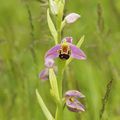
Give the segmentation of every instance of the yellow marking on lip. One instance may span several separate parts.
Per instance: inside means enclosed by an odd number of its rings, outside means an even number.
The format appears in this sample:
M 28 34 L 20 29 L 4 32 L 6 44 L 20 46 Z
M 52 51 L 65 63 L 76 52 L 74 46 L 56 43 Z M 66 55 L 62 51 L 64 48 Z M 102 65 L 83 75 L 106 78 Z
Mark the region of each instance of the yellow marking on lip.
M 66 42 L 65 42 L 61 44 L 61 49 L 62 53 L 66 53 L 67 54 L 70 49 L 69 48 L 69 44 Z
M 74 102 L 74 97 L 70 97 L 69 100 L 72 102 Z

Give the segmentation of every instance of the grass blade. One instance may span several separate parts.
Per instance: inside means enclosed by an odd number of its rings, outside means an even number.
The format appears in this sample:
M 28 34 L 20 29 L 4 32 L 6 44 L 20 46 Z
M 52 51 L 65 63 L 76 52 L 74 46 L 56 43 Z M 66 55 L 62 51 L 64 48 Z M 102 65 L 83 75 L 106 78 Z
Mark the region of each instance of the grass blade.
M 42 99 L 42 98 L 39 93 L 37 89 L 36 90 L 36 95 L 41 108 L 44 114 L 48 120 L 55 120 L 46 106 Z

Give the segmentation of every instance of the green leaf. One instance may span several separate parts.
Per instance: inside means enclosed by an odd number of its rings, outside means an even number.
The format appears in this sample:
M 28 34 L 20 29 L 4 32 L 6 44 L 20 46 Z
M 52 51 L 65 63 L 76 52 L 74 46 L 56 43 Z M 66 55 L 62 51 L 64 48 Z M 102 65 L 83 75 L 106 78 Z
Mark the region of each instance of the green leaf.
M 64 26 L 66 25 L 66 21 L 64 20 L 63 19 L 61 26 L 61 30 L 63 30 Z
M 39 93 L 37 89 L 36 90 L 36 95 L 41 108 L 44 114 L 48 120 L 55 120 L 49 111 L 42 99 L 42 98 Z
M 84 36 L 85 38 L 84 34 L 78 42 L 76 46 L 80 48 L 83 42 L 84 42 Z M 70 57 L 66 62 L 66 66 L 69 65 L 69 64 L 72 60 L 73 58 Z
M 60 97 L 59 94 L 57 81 L 56 76 L 52 68 L 50 69 L 49 70 L 49 78 L 51 86 L 52 92 L 53 97 L 54 96 L 56 100 L 60 101 Z
M 85 36 L 83 35 L 79 41 L 78 42 L 76 46 L 80 48 L 82 44 L 84 41 Z
M 57 37 L 58 35 L 55 27 L 50 16 L 49 9 L 47 9 L 47 20 L 50 31 L 55 41 L 55 44 L 59 43 L 58 42 Z

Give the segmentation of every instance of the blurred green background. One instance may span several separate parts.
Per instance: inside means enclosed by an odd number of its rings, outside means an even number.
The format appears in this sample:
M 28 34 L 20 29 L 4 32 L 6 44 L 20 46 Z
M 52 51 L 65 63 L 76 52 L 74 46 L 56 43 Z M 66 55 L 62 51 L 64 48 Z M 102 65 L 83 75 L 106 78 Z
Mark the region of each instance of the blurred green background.
M 40 71 L 44 68 L 44 55 L 47 50 L 54 45 L 54 42 L 49 31 L 47 24 L 46 14 L 46 10 L 48 6 L 45 1 L 35 0 L 27 0 L 29 1 L 21 0 L 1 0 L 0 3 L 0 120 L 45 120 L 45 116 L 44 116 L 40 107 L 37 101 L 35 93 L 35 90 L 37 87 L 39 91 L 50 111 L 54 114 L 55 109 L 55 105 L 50 95 L 49 90 L 50 88 L 49 81 L 44 82 L 39 79 L 38 75 Z M 99 120 L 101 114 L 103 120 L 120 120 L 120 52 L 120 0 L 76 0 L 74 1 L 70 0 L 66 0 L 65 15 L 71 12 L 75 12 L 80 14 L 81 18 L 75 23 L 71 25 L 66 26 L 63 32 L 63 37 L 68 36 L 72 36 L 74 40 L 75 45 L 82 35 L 85 35 L 85 40 L 81 47 L 87 55 L 87 60 L 83 61 L 73 60 L 69 67 L 69 73 L 65 73 L 64 77 L 63 88 L 63 92 L 69 89 L 76 89 L 82 92 L 86 97 L 84 101 L 86 108 L 86 112 L 79 114 L 70 112 L 65 107 L 64 114 L 64 120 Z

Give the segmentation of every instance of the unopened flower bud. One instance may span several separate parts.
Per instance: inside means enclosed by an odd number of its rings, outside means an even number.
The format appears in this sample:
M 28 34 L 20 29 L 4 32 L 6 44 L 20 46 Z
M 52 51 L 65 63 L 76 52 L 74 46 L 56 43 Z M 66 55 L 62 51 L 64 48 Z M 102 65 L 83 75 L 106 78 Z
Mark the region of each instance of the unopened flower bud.
M 50 0 L 50 9 L 53 15 L 57 15 L 58 13 L 58 6 L 56 2 L 57 1 Z
M 80 18 L 80 15 L 75 13 L 71 13 L 69 14 L 65 17 L 66 24 L 67 23 L 73 23 L 78 19 Z

